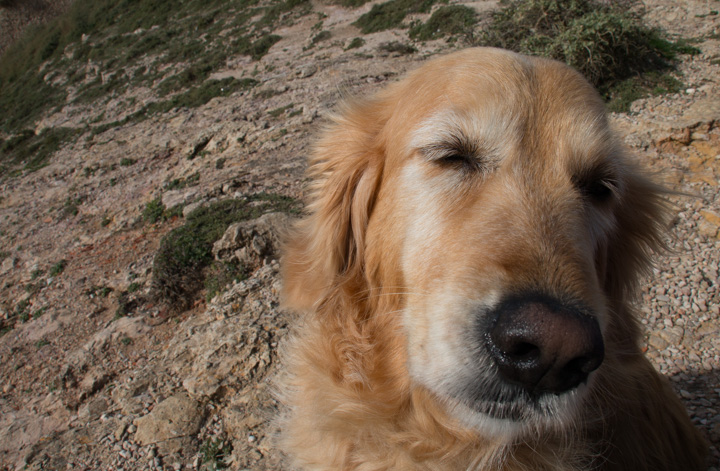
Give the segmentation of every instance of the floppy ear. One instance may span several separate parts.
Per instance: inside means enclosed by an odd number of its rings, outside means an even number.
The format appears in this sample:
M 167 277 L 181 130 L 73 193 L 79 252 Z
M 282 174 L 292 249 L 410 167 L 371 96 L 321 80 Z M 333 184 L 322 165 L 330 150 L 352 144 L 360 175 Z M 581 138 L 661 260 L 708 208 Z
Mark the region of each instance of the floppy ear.
M 383 168 L 384 148 L 378 137 L 383 126 L 382 107 L 379 102 L 365 102 L 346 105 L 344 111 L 335 117 L 314 152 L 308 174 L 312 181 L 309 195 L 308 214 L 294 226 L 286 244 L 283 263 L 284 301 L 288 307 L 300 310 L 308 310 L 318 305 L 330 291 L 347 282 L 364 283 L 364 236 L 379 186 Z
M 670 204 L 665 198 L 669 191 L 653 181 L 633 161 L 627 161 L 627 170 L 623 177 L 623 189 L 619 204 L 616 210 L 616 227 L 602 251 L 606 258 L 603 264 L 605 269 L 604 287 L 609 299 L 615 304 L 611 309 L 619 313 L 627 308 L 638 291 L 638 285 L 642 275 L 648 274 L 652 266 L 651 256 L 668 248 L 665 239 L 667 233 L 670 210 Z M 635 316 L 621 314 L 615 317 L 617 338 L 636 342 L 640 334 Z

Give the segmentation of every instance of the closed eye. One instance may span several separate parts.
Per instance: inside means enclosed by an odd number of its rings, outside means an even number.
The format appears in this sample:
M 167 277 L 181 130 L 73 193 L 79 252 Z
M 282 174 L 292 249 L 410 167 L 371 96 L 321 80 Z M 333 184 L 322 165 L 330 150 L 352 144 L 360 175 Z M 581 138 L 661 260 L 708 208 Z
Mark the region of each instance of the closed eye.
M 431 160 L 441 166 L 466 171 L 481 170 L 481 162 L 474 156 L 451 151 L 446 154 Z
M 430 161 L 441 167 L 467 172 L 476 171 L 482 171 L 486 170 L 486 161 L 478 146 L 474 144 L 464 136 L 460 135 L 448 136 L 441 142 L 425 146 L 421 150 L 422 154 Z

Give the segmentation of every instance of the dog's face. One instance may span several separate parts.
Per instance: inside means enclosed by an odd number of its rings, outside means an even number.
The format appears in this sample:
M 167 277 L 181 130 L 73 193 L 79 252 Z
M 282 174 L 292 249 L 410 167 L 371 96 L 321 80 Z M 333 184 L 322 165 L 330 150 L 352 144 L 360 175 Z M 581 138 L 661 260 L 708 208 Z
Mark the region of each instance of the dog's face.
M 623 168 L 607 126 L 601 101 L 582 78 L 556 63 L 535 63 L 492 52 L 482 61 L 468 61 L 461 58 L 412 78 L 400 94 L 410 96 L 398 105 L 406 109 L 387 123 L 393 137 L 386 166 L 387 177 L 376 207 L 377 220 L 394 220 L 392 247 L 402 247 L 400 259 L 407 297 L 403 320 L 407 332 L 410 371 L 413 378 L 454 403 L 462 417 L 486 427 L 489 418 L 509 422 L 523 422 L 565 415 L 576 400 L 575 396 L 603 359 L 602 331 L 608 320 L 601 286 L 602 268 L 595 261 L 615 222 L 612 209 L 623 196 Z M 388 246 L 387 224 L 375 224 L 370 220 L 367 248 Z M 574 341 L 573 337 L 582 337 L 570 352 L 563 352 L 563 343 Z M 532 308 L 543 312 L 527 314 Z
M 326 175 L 318 186 L 310 225 L 329 225 L 328 198 L 318 194 L 333 189 L 331 172 L 351 174 L 352 201 L 335 214 L 348 228 L 341 234 L 326 235 L 321 243 L 329 247 L 343 239 L 335 260 L 320 268 L 345 276 L 359 265 L 369 292 L 399 293 L 402 298 L 400 314 L 406 339 L 407 367 L 412 380 L 441 398 L 459 419 L 476 428 L 495 433 L 517 433 L 534 427 L 568 423 L 609 355 L 614 355 L 620 344 L 635 342 L 635 322 L 616 309 L 645 260 L 646 244 L 654 240 L 659 207 L 655 188 L 638 175 L 608 128 L 603 103 L 583 77 L 563 65 L 491 49 L 473 49 L 435 60 L 385 92 L 371 105 L 340 122 L 337 135 L 328 139 L 318 153 L 347 152 L 358 167 L 352 171 L 326 156 L 319 171 Z M 307 238 L 323 236 L 318 229 Z M 366 154 L 353 148 L 367 146 Z

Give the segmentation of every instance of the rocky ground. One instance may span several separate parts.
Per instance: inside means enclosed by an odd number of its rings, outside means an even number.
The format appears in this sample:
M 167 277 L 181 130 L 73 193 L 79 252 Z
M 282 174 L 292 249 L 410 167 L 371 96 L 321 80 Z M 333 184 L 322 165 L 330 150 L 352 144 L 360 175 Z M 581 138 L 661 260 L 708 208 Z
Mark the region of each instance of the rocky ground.
M 372 93 L 430 56 L 463 46 L 439 40 L 416 45 L 417 53 L 386 52 L 382 45 L 397 41 L 408 43 L 406 29 L 364 35 L 365 45 L 345 50 L 359 32 L 349 24 L 372 5 L 351 9 L 317 3 L 315 11 L 276 31 L 283 38 L 258 62 L 240 57 L 218 76 L 245 76 L 250 69 L 261 85 L 191 110 L 181 109 L 138 123 L 112 128 L 95 136 L 84 136 L 57 152 L 51 164 L 25 176 L 0 180 L 0 234 L 5 255 L 0 266 L 0 312 L 7 320 L 20 307 L 27 318 L 0 337 L 0 469 L 215 469 L 227 463 L 231 469 L 281 469 L 280 456 L 271 446 L 271 418 L 278 405 L 272 399 L 272 378 L 279 367 L 277 353 L 293 317 L 278 308 L 278 267 L 271 228 L 284 225 L 284 218 L 275 216 L 238 230 L 268 250 L 229 244 L 218 256 L 253 256 L 255 269 L 250 276 L 208 302 L 199 301 L 188 311 L 174 314 L 147 296 L 153 259 L 163 235 L 183 223 L 180 217 L 149 224 L 141 215 L 147 203 L 159 196 L 168 208 L 179 203 L 193 204 L 265 191 L 302 198 L 306 156 L 327 112 L 345 95 Z M 659 370 L 670 378 L 695 422 L 712 444 L 710 469 L 720 469 L 720 197 L 720 78 L 719 1 L 647 0 L 647 19 L 673 34 L 700 38 L 701 55 L 684 58 L 681 67 L 687 88 L 681 93 L 638 100 L 630 113 L 613 115 L 613 123 L 635 153 L 678 193 L 671 197 L 677 208 L 669 239 L 670 253 L 659 258 L 657 268 L 645 284 L 640 301 L 647 331 L 647 352 Z M 38 126 L 73 125 L 98 110 L 68 107 L 44 118 Z M 104 110 L 108 123 L 128 112 L 128 95 L 107 103 Z M 314 43 L 319 13 L 324 13 L 323 27 L 331 37 Z M 486 12 L 495 2 L 465 3 Z M 132 90 L 139 103 L 148 90 Z M 174 180 L 193 184 L 166 186 Z

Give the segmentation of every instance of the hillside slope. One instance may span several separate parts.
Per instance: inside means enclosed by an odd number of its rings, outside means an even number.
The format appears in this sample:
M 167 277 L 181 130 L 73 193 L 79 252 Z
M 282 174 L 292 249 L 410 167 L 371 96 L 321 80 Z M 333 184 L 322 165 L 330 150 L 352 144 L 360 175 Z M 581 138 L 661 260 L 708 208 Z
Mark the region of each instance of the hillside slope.
M 160 8 L 166 1 L 145 1 L 158 8 L 127 10 L 130 1 L 118 2 L 111 16 L 90 11 L 96 28 L 75 36 L 71 28 L 59 28 L 54 50 L 37 49 L 42 65 L 13 87 L 34 87 L 33 99 L 4 99 L 0 127 L 2 154 L 0 181 L 0 440 L 0 469 L 215 469 L 226 464 L 232 469 L 282 469 L 280 454 L 271 446 L 272 417 L 278 406 L 272 398 L 270 380 L 278 369 L 278 349 L 294 319 L 278 308 L 278 267 L 273 250 L 242 255 L 244 269 L 228 276 L 238 279 L 218 295 L 207 280 L 182 309 L 158 301 L 152 265 L 165 236 L 187 225 L 194 210 L 232 197 L 269 212 L 276 202 L 303 199 L 305 160 L 326 116 L 344 96 L 371 94 L 429 57 L 466 46 L 465 36 L 414 42 L 404 26 L 363 35 L 354 22 L 380 1 L 353 8 L 326 2 L 296 2 L 188 1 L 175 11 Z M 720 469 L 720 202 L 718 190 L 720 171 L 720 38 L 719 1 L 647 0 L 646 20 L 674 35 L 696 38 L 701 54 L 681 57 L 682 92 L 637 100 L 629 113 L 613 114 L 613 123 L 631 148 L 673 188 L 691 196 L 674 197 L 679 212 L 672 226 L 671 253 L 661 259 L 641 298 L 650 356 L 660 371 L 670 377 L 697 424 L 713 444 L 713 469 Z M 248 229 L 269 247 L 274 247 L 274 228 L 285 220 L 275 218 Z M 413 12 L 402 20 L 401 26 L 427 21 L 431 12 Z M 496 1 L 464 2 L 482 15 L 496 7 Z M 217 271 L 239 262 L 228 259 L 203 265 Z M 243 249 L 230 244 L 228 254 Z M 167 424 L 181 421 L 172 431 Z

